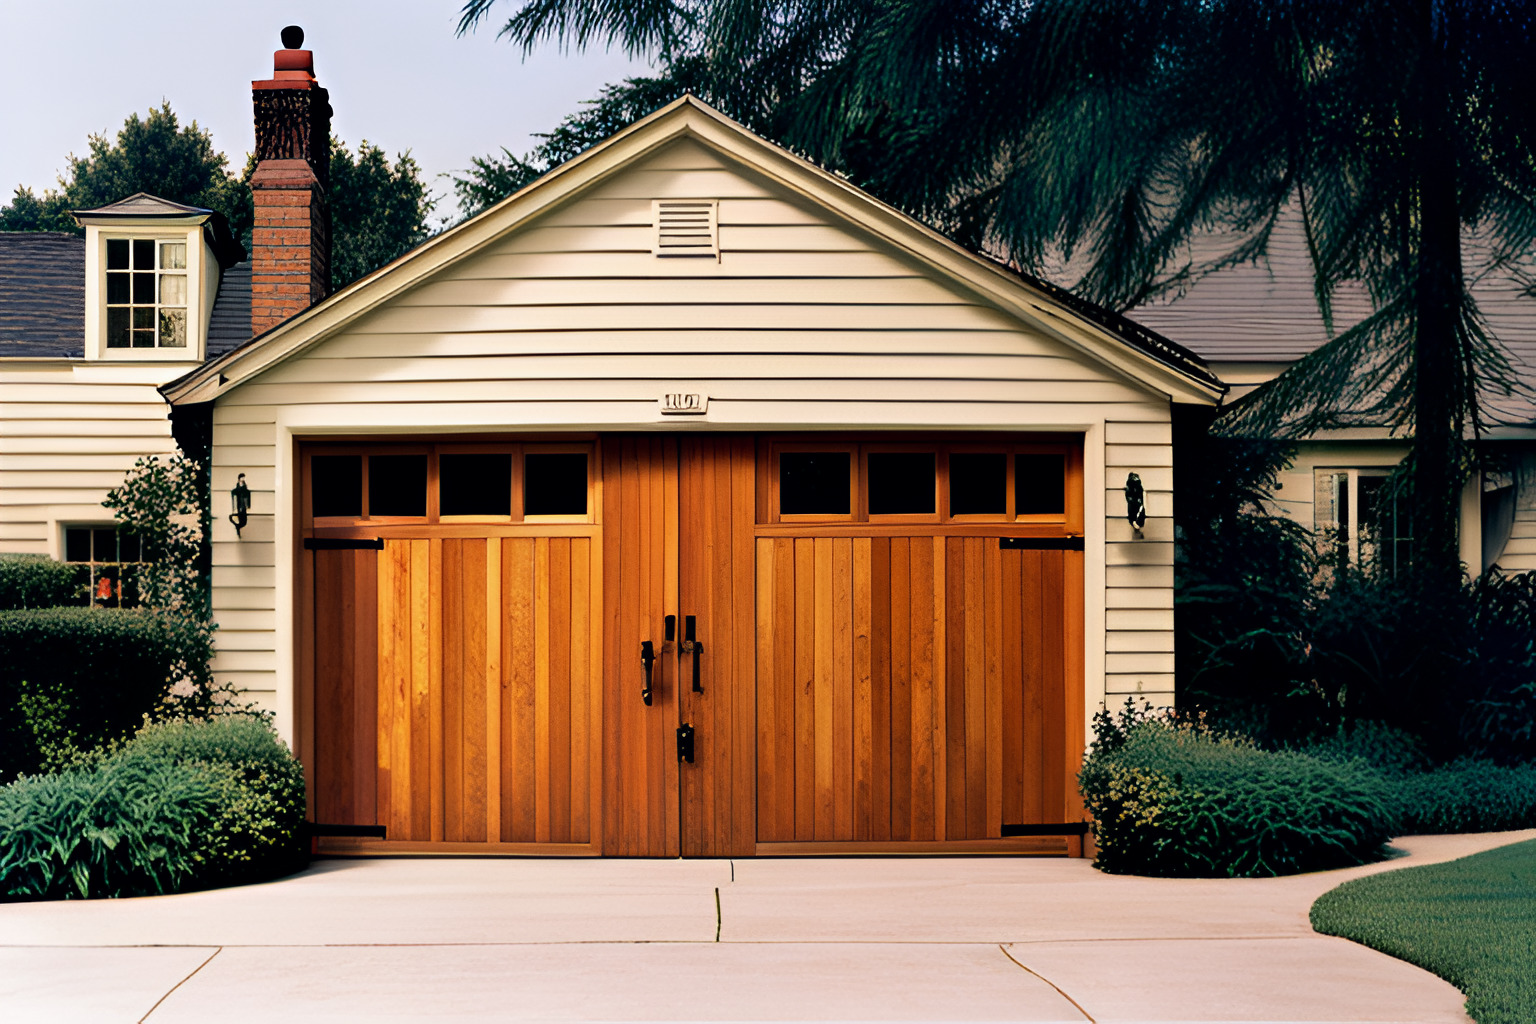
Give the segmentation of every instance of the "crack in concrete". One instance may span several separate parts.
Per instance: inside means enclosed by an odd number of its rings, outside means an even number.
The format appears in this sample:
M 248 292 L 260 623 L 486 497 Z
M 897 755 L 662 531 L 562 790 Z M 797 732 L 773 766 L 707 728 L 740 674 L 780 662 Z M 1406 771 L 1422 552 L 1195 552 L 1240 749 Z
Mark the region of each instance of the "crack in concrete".
M 219 945 L 208 957 L 157 1000 L 144 1016 L 139 1019 L 138 1024 L 143 1024 L 165 1001 L 172 994 L 204 968 L 215 957 L 221 952 L 224 947 Z
M 1031 969 L 1015 958 L 1011 954 L 1005 945 L 999 943 L 998 948 L 1007 958 L 1021 969 L 1048 985 L 1077 1009 L 1090 1024 L 1098 1024 L 1095 1020 L 1080 1004 L 1057 985 L 1049 979 Z
M 717 926 L 715 936 L 715 943 L 720 943 L 722 919 L 720 893 L 719 887 L 715 887 L 714 891 L 715 899 L 715 906 L 717 918 Z

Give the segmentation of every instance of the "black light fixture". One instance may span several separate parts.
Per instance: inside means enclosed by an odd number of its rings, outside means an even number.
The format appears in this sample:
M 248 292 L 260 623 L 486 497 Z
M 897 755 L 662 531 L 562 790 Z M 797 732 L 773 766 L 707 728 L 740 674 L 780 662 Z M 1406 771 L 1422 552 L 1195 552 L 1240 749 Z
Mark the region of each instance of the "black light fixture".
M 1135 531 L 1137 537 L 1141 537 L 1141 532 L 1146 520 L 1145 494 L 1142 482 L 1137 472 L 1130 472 L 1127 477 L 1124 491 L 1127 503 L 1127 519 Z
M 251 492 L 246 483 L 246 477 L 244 473 L 239 473 L 235 487 L 231 491 L 232 513 L 228 518 L 235 527 L 238 539 L 241 535 L 241 531 L 247 524 L 249 511 L 251 504 Z

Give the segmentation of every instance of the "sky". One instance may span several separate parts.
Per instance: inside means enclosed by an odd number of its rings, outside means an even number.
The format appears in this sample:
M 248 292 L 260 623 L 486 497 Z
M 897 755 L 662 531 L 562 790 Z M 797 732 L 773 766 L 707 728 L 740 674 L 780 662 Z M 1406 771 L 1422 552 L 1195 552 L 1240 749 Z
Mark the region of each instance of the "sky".
M 618 52 L 563 53 L 548 45 L 524 59 L 520 48 L 497 38 L 495 31 L 519 3 L 505 0 L 492 23 L 461 39 L 455 35 L 461 0 L 77 0 L 56 5 L 37 0 L 0 0 L 7 43 L 0 73 L 0 203 L 7 202 L 17 185 L 53 188 L 69 153 L 85 153 L 90 133 L 115 134 L 131 112 L 142 113 L 166 100 L 184 124 L 196 119 L 237 174 L 254 145 L 250 81 L 270 78 L 281 27 L 294 23 L 305 29 L 305 48 L 313 50 L 317 79 L 330 92 L 334 133 L 352 147 L 365 138 L 391 155 L 410 150 L 435 192 L 448 196 L 451 183 L 438 175 L 466 169 L 472 156 L 498 152 L 504 146 L 519 155 L 605 84 L 649 70 Z M 440 212 L 452 215 L 452 198 L 445 198 Z

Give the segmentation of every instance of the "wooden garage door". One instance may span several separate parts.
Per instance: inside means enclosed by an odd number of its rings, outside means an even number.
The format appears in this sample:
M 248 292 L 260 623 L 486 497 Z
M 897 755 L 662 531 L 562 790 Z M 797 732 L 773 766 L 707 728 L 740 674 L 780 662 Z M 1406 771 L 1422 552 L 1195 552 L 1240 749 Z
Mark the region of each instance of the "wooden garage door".
M 314 821 L 330 825 L 384 826 L 387 849 L 706 856 L 886 849 L 1067 850 L 1064 838 L 1018 838 L 1080 820 L 1072 779 L 1082 742 L 1082 585 L 1080 451 L 1069 441 L 954 444 L 756 439 L 742 435 L 610 436 L 588 447 L 589 498 L 580 515 L 537 516 L 514 501 L 503 523 L 446 514 L 447 498 L 430 497 L 421 516 L 311 517 L 300 588 L 309 595 L 305 693 L 313 695 L 306 759 L 313 769 Z M 359 488 L 368 496 L 375 459 L 422 456 L 432 488 L 450 446 L 308 449 L 363 459 Z M 826 478 L 788 498 L 780 484 L 785 452 Z M 378 849 L 378 840 L 331 838 L 330 850 Z M 679 758 L 679 730 L 692 737 L 692 761 Z M 350 462 L 326 470 L 351 487 Z M 538 446 L 510 445 L 508 458 L 521 459 Z M 1024 485 L 1045 478 L 1045 498 Z
M 1067 849 L 1071 827 L 1082 819 L 1074 778 L 1082 741 L 1082 571 L 1079 451 L 1070 441 L 958 446 L 891 442 L 834 446 L 818 440 L 764 445 L 756 552 L 758 852 L 822 852 L 873 847 Z M 819 492 L 801 482 L 793 513 L 778 484 L 817 458 L 837 471 Z M 952 469 L 958 486 L 980 472 L 995 476 L 951 496 Z M 1054 489 L 1020 478 L 1025 473 L 1044 476 Z M 802 462 L 785 468 L 784 454 Z
M 413 516 L 323 516 L 309 526 L 300 587 L 307 585 L 313 633 L 305 638 L 312 707 L 313 820 L 323 826 L 382 827 L 390 850 L 591 852 L 597 829 L 601 546 L 596 525 L 568 516 L 527 515 L 492 526 L 441 514 L 436 499 L 426 503 L 437 523 L 400 522 Z M 353 452 L 330 448 L 322 456 L 364 459 L 365 472 L 377 472 L 400 448 Z M 347 850 L 377 846 L 376 841 L 333 835 L 322 840 L 326 849 Z M 428 485 L 437 486 L 437 451 L 403 455 L 430 454 Z

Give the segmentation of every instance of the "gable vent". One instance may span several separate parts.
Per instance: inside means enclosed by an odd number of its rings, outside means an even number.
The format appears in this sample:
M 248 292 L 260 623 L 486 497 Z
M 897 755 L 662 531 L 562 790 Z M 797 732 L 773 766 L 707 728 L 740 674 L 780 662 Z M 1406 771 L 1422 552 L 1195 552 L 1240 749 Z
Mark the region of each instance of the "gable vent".
M 653 204 L 653 213 L 656 230 L 653 252 L 657 257 L 690 257 L 697 256 L 718 258 L 718 200 L 655 200 Z

